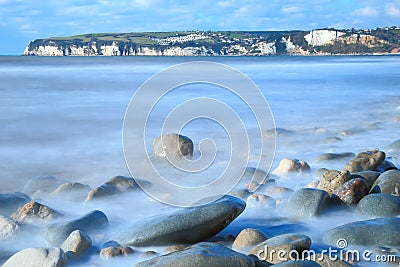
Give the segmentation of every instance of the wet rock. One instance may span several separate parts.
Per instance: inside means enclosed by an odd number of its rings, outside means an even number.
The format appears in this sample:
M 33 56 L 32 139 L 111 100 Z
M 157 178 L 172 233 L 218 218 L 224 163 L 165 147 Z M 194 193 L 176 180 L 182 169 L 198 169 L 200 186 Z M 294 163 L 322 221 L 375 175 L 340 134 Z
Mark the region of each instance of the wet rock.
M 45 239 L 49 241 L 49 243 L 54 244 L 59 244 L 63 242 L 74 230 L 80 230 L 84 232 L 91 233 L 96 231 L 101 230 L 108 226 L 108 220 L 106 215 L 100 211 L 96 210 L 86 214 L 82 217 L 77 219 L 59 223 L 55 223 L 49 226 L 45 229 L 44 234 Z
M 147 266 L 170 267 L 184 267 L 188 266 L 195 267 L 209 266 L 234 267 L 251 267 L 255 266 L 253 260 L 249 257 L 243 254 L 238 253 L 220 244 L 207 242 L 203 242 L 192 246 L 184 250 L 157 257 L 134 265 L 137 267 Z
M 141 188 L 139 186 L 133 178 L 121 176 L 117 176 L 112 178 L 101 186 L 95 188 L 89 192 L 87 196 L 86 201 L 88 201 L 92 200 L 96 198 L 114 195 L 119 193 L 137 189 Z
M 6 217 L 0 215 L 0 241 L 8 240 L 14 237 L 19 230 L 20 229 L 18 224 L 14 221 Z
M 360 153 L 347 164 L 344 169 L 349 171 L 351 173 L 364 171 L 373 170 L 381 164 L 385 158 L 386 157 L 384 152 L 383 151 L 375 150 L 369 150 L 371 151 L 362 152 Z
M 8 216 L 18 208 L 26 203 L 30 201 L 30 197 L 24 194 L 19 192 L 14 192 L 16 193 L 0 194 L 0 214 Z
M 319 189 L 324 190 L 330 194 L 334 193 L 336 190 L 346 182 L 350 180 L 351 176 L 350 172 L 348 171 L 329 170 L 324 172 L 317 187 Z
M 145 260 L 152 258 L 153 258 L 158 255 L 158 253 L 154 251 L 146 251 L 141 253 L 140 252 L 139 258 L 142 259 L 147 259 Z
M 280 162 L 278 166 L 273 172 L 275 174 L 280 175 L 284 175 L 290 173 L 294 173 L 301 174 L 310 171 L 310 167 L 306 162 L 295 159 L 293 159 L 283 158 Z
M 285 260 L 296 258 L 296 254 L 301 255 L 302 251 L 310 249 L 311 244 L 311 240 L 308 236 L 304 235 L 296 234 L 284 234 L 268 239 L 265 241 L 252 248 L 249 253 L 256 256 L 261 260 L 271 263 L 275 264 Z M 282 251 L 281 256 L 280 254 L 278 258 L 278 253 L 270 253 L 274 250 L 275 252 Z
M 53 196 L 66 198 L 72 200 L 82 201 L 84 200 L 91 189 L 89 185 L 73 182 L 69 182 L 62 184 L 53 191 L 52 194 Z
M 281 136 L 285 136 L 292 135 L 293 133 L 292 131 L 282 128 L 273 128 L 268 130 L 267 129 L 264 133 L 264 136 L 267 137 Z
M 164 254 L 168 254 L 169 253 L 181 251 L 187 248 L 189 246 L 183 245 L 173 245 L 168 247 L 164 250 Z
M 349 181 L 348 181 L 338 188 L 334 193 L 334 194 L 338 196 L 343 203 L 350 206 L 350 205 L 354 205 L 358 203 L 360 199 L 364 197 L 368 192 L 368 186 L 364 178 L 356 178 Z
M 91 248 L 92 244 L 92 242 L 89 236 L 85 233 L 79 230 L 76 230 L 72 232 L 62 244 L 61 247 L 62 249 L 65 253 L 68 258 L 76 258 L 86 252 Z
M 333 160 L 337 160 L 349 158 L 355 157 L 355 154 L 350 152 L 347 152 L 343 153 L 326 153 L 319 156 L 314 160 L 317 162 L 328 161 Z
M 47 222 L 52 220 L 62 215 L 57 211 L 43 204 L 41 204 L 37 202 L 30 202 L 28 203 L 27 203 L 22 207 L 15 213 L 13 213 L 10 217 L 16 221 L 23 224 L 24 223 L 31 223 L 40 221 Z
M 390 194 L 397 196 L 400 196 L 400 171 L 398 170 L 389 170 L 389 171 L 382 173 L 375 182 L 372 187 L 371 192 L 375 193 L 379 193 Z
M 101 248 L 113 247 L 117 247 L 121 246 L 117 241 L 111 240 L 112 241 L 108 241 L 103 244 Z
M 324 143 L 329 144 L 331 144 L 336 143 L 342 141 L 342 139 L 337 137 L 327 137 L 321 141 Z
M 109 259 L 115 257 L 123 256 L 127 256 L 133 254 L 134 252 L 134 251 L 131 247 L 125 246 L 109 246 L 111 247 L 107 247 L 100 250 L 100 256 L 105 259 Z
M 271 206 L 275 207 L 276 201 L 275 199 L 269 196 L 261 194 L 251 194 L 247 199 L 246 204 L 250 207 L 273 207 Z
M 200 242 L 213 236 L 222 230 L 242 212 L 246 205 L 242 200 L 232 196 L 225 196 L 219 200 L 211 203 L 196 207 L 188 208 L 175 212 L 171 215 L 159 216 L 155 218 L 151 218 L 147 221 L 141 222 L 122 233 L 120 240 L 121 244 L 136 246 L 142 246 L 184 244 Z
M 273 186 L 265 189 L 264 194 L 269 196 L 275 199 L 280 199 L 289 195 L 294 191 L 290 189 L 285 187 L 277 186 Z
M 48 248 L 30 248 L 22 250 L 15 254 L 9 259 L 4 263 L 3 267 L 30 266 L 41 266 L 62 267 L 67 265 L 67 259 L 64 253 L 61 248 L 55 247 L 50 247 Z
M 349 129 L 343 130 L 339 132 L 339 135 L 344 136 L 350 136 L 358 134 L 362 134 L 367 132 L 366 130 L 357 128 L 353 128 Z
M 247 197 L 251 195 L 251 191 L 250 193 L 248 189 L 240 189 L 236 190 L 232 192 L 232 196 L 236 197 L 245 201 L 246 199 L 247 201 Z
M 258 244 L 263 242 L 269 238 L 263 233 L 256 229 L 250 228 L 246 228 L 241 231 L 236 238 L 232 245 L 232 249 L 240 252 L 247 253 L 248 253 L 251 248 Z
M 361 213 L 368 216 L 375 218 L 384 217 L 395 217 L 400 215 L 400 198 L 392 195 L 387 194 L 383 194 L 377 193 L 379 194 L 371 194 L 364 197 L 360 200 L 357 206 L 357 210 Z
M 276 264 L 272 266 L 281 267 L 321 267 L 321 265 L 313 261 L 305 260 L 288 260 L 290 261 L 281 262 L 277 264 Z
M 357 172 L 352 174 L 351 177 L 352 179 L 357 178 L 363 178 L 367 182 L 368 188 L 371 188 L 372 186 L 380 175 L 381 174 L 380 172 L 372 171 L 364 171 L 362 172 Z
M 302 218 L 319 215 L 328 204 L 329 202 L 329 195 L 326 191 L 317 189 L 306 188 L 302 188 L 292 194 L 288 197 L 282 200 L 278 208 L 282 213 L 283 216 L 296 219 Z
M 390 161 L 385 159 L 380 165 L 375 168 L 375 170 L 382 173 L 387 171 L 390 170 L 397 169 L 395 165 Z
M 400 218 L 381 218 L 354 222 L 337 227 L 328 231 L 323 238 L 325 242 L 331 245 L 336 246 L 337 241 L 340 239 L 345 239 L 347 243 L 352 245 L 373 246 L 387 246 L 400 247 L 400 241 L 399 237 L 400 229 Z
M 193 154 L 193 143 L 191 139 L 185 136 L 177 134 L 167 134 L 156 137 L 153 141 L 153 154 L 161 158 L 165 158 L 167 157 L 172 159 L 182 157 L 182 156 L 187 157 L 191 157 Z
M 42 176 L 38 177 L 35 177 L 30 179 L 25 185 L 23 191 L 26 194 L 31 195 L 38 191 L 38 190 L 42 190 L 46 192 L 50 192 L 56 189 L 56 188 L 67 181 L 60 179 L 59 179 L 53 176 Z
M 338 259 L 334 260 L 326 254 L 316 254 L 310 258 L 306 258 L 309 260 L 311 260 L 317 263 L 322 267 L 353 267 L 350 264 L 342 260 Z

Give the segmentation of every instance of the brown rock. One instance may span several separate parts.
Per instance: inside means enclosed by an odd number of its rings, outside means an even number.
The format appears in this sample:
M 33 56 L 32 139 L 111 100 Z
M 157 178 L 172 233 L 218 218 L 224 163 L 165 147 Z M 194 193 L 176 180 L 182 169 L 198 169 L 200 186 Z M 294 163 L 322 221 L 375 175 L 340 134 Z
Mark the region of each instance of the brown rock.
M 339 187 L 349 180 L 350 180 L 351 176 L 350 172 L 346 170 L 346 171 L 329 170 L 324 172 L 319 183 L 317 187 L 319 189 L 324 190 L 330 194 L 334 193 Z
M 347 182 L 341 186 L 336 190 L 334 194 L 338 196 L 346 205 L 354 205 L 358 203 L 361 198 L 368 194 L 368 186 L 366 180 L 358 177 Z
M 269 238 L 263 233 L 256 229 L 248 228 L 246 228 L 241 231 L 235 240 L 232 245 L 232 249 L 240 252 L 247 253 L 249 252 L 250 248 L 258 244 L 263 242 Z
M 58 217 L 62 215 L 57 211 L 43 204 L 41 204 L 37 202 L 30 202 L 28 203 L 27 203 L 22 207 L 15 213 L 10 216 L 11 218 L 20 223 L 31 223 L 35 221 L 42 221 L 46 222 Z
M 124 246 L 121 246 L 117 247 L 110 247 L 104 248 L 100 250 L 100 256 L 105 259 L 108 259 L 113 257 L 122 256 L 126 256 L 134 253 L 134 250 L 130 247 Z
M 355 158 L 354 158 L 345 166 L 344 170 L 348 170 L 351 173 L 365 171 L 369 170 L 373 170 L 378 166 L 384 161 L 386 156 L 384 152 L 383 151 L 375 150 L 371 150 L 369 151 L 359 153 Z

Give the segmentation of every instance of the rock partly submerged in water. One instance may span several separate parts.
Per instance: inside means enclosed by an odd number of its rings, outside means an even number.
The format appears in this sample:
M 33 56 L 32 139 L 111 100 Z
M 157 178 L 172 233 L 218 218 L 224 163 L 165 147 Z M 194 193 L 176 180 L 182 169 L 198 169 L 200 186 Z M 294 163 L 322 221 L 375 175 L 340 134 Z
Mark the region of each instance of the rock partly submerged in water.
M 25 185 L 23 191 L 25 194 L 32 195 L 36 192 L 40 190 L 42 190 L 46 192 L 50 192 L 54 190 L 59 186 L 68 181 L 61 179 L 56 178 L 58 177 L 50 176 L 38 176 L 40 177 L 35 177 L 30 179 Z
M 346 182 L 350 180 L 351 176 L 349 171 L 328 170 L 323 173 L 323 174 L 317 187 L 319 189 L 324 190 L 330 194 L 334 193 L 336 190 Z
M 342 141 L 342 139 L 337 137 L 327 137 L 321 141 L 324 143 L 329 144 L 331 144 L 336 143 Z
M 315 159 L 316 162 L 329 161 L 334 160 L 338 160 L 355 157 L 355 154 L 351 152 L 345 152 L 343 153 L 326 153 L 322 154 Z
M 139 223 L 124 231 L 119 239 L 121 244 L 136 246 L 141 246 L 164 245 L 194 243 L 205 240 L 215 235 L 223 229 L 239 215 L 242 213 L 246 205 L 242 200 L 232 196 L 224 196 L 223 198 L 211 203 L 196 207 L 188 208 L 181 210 L 169 215 L 156 217 Z
M 357 204 L 360 200 L 362 198 L 366 195 L 368 194 L 369 188 L 365 179 L 361 178 L 355 178 L 348 181 L 338 188 L 334 193 L 337 197 L 338 196 L 343 203 L 350 206 L 353 205 Z
M 108 259 L 116 257 L 125 256 L 126 256 L 130 255 L 134 253 L 134 251 L 131 247 L 125 246 L 121 246 L 117 245 L 119 246 L 109 246 L 104 248 L 100 250 L 100 257 L 102 257 L 104 259 Z
M 398 170 L 389 170 L 389 171 L 382 173 L 375 182 L 372 187 L 371 192 L 375 193 L 379 193 L 390 194 L 397 196 L 400 196 L 400 171 Z
M 369 150 L 371 151 L 367 151 L 359 153 L 356 157 L 349 161 L 349 163 L 345 166 L 344 170 L 348 170 L 351 173 L 364 171 L 373 170 L 377 167 L 384 161 L 386 156 L 384 152 L 383 151 L 375 150 Z
M 295 173 L 300 174 L 311 171 L 310 170 L 310 166 L 305 162 L 297 159 L 293 159 L 283 158 L 280 162 L 278 166 L 273 172 L 273 174 L 280 175 L 285 175 L 291 173 Z
M 30 248 L 22 250 L 15 254 L 9 259 L 4 263 L 3 267 L 30 266 L 45 266 L 58 267 L 62 267 L 67 265 L 67 259 L 62 249 L 57 247 L 49 247 L 47 248 Z
M 185 136 L 178 134 L 164 134 L 166 135 L 161 135 L 157 137 L 153 140 L 153 154 L 158 157 L 163 158 L 168 158 L 173 159 L 183 157 L 191 157 L 193 154 L 193 143 L 191 139 Z
M 360 200 L 357 206 L 357 210 L 361 213 L 367 216 L 375 218 L 384 217 L 395 217 L 400 215 L 400 198 L 392 195 L 386 194 L 382 194 L 379 193 L 375 194 L 371 194 L 366 196 Z
M 74 230 L 80 230 L 87 233 L 95 232 L 103 229 L 109 225 L 108 220 L 106 215 L 100 211 L 96 210 L 86 214 L 80 218 L 73 220 L 53 224 L 49 226 L 45 229 L 44 234 L 45 239 L 49 241 L 50 244 L 58 245 L 62 243 Z
M 152 266 L 167 267 L 185 267 L 189 266 L 194 267 L 212 266 L 227 267 L 254 267 L 255 265 L 254 261 L 248 256 L 234 251 L 220 244 L 216 243 L 202 242 L 180 251 L 161 256 L 136 264 L 136 267 Z
M 15 236 L 16 234 L 20 229 L 19 225 L 14 221 L 6 217 L 0 215 L 0 241 L 8 240 Z
M 246 228 L 241 231 L 236 238 L 232 245 L 232 249 L 237 251 L 246 253 L 253 247 L 258 244 L 263 242 L 269 238 L 263 233 L 256 229 L 250 228 Z
M 68 183 L 64 183 L 59 186 L 52 192 L 52 196 L 65 198 L 70 200 L 81 201 L 85 200 L 87 194 L 91 191 L 91 187 L 88 185 L 80 183 L 74 182 L 66 182 Z
M 352 245 L 373 246 L 389 246 L 400 247 L 400 241 L 399 237 L 400 233 L 400 218 L 381 218 L 354 222 L 337 227 L 328 231 L 323 238 L 330 245 L 336 246 L 339 239 L 345 239 L 347 243 Z
M 22 206 L 31 200 L 30 197 L 24 194 L 19 192 L 14 193 L 0 194 L 0 215 L 4 215 L 8 216 L 9 215 L 20 207 Z
M 352 179 L 357 178 L 361 178 L 365 179 L 366 182 L 368 186 L 370 189 L 380 175 L 382 173 L 375 171 L 363 171 L 361 172 L 352 173 L 351 176 Z
M 43 204 L 36 202 L 30 202 L 28 203 L 27 203 L 16 212 L 12 214 L 11 215 L 10 217 L 16 221 L 20 223 L 27 223 L 38 222 L 42 221 L 43 222 L 47 222 L 52 220 L 62 215 L 61 214 L 61 213 Z
M 317 189 L 307 188 L 302 188 L 292 194 L 288 197 L 282 200 L 278 208 L 282 213 L 283 216 L 295 219 L 305 218 L 307 217 L 319 215 L 328 204 L 329 202 L 329 195 L 326 191 Z
M 266 137 L 283 136 L 289 136 L 293 134 L 293 132 L 289 130 L 282 128 L 278 128 L 280 127 L 276 128 L 269 129 L 264 132 L 264 136 Z
M 91 239 L 86 233 L 79 230 L 76 230 L 72 232 L 62 244 L 61 247 L 66 254 L 67 258 L 76 258 L 86 252 L 90 249 L 92 245 L 92 241 Z

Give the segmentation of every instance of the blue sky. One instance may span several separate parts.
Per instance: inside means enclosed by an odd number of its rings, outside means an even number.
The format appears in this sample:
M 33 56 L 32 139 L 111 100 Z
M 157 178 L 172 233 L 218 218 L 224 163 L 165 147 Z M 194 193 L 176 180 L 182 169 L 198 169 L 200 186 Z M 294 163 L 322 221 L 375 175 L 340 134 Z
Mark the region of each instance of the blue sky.
M 320 0 L 316 1 L 296 0 L 199 0 L 192 1 L 176 0 L 122 0 L 118 1 L 104 0 L 42 0 L 38 1 L 26 0 L 0 0 L 0 54 L 21 54 L 26 44 L 32 39 L 59 36 L 67 36 L 85 33 L 104 32 L 163 31 L 188 30 L 278 30 L 301 29 L 305 30 L 328 27 L 343 28 L 374 28 L 378 27 L 400 25 L 400 0 Z

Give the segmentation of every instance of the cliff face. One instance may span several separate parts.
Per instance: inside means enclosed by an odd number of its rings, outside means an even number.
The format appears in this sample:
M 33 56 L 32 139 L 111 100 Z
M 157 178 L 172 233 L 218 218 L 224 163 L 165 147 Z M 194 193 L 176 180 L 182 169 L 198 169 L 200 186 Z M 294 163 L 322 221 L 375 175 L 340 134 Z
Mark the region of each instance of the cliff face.
M 273 32 L 209 32 L 139 33 L 117 34 L 92 34 L 61 38 L 38 39 L 30 42 L 24 50 L 23 55 L 32 56 L 195 56 L 228 55 L 259 56 L 282 54 L 306 55 L 315 54 L 337 54 L 390 53 L 400 47 L 400 29 L 392 28 L 378 32 L 364 31 L 357 32 L 342 30 L 326 29 L 309 31 Z

